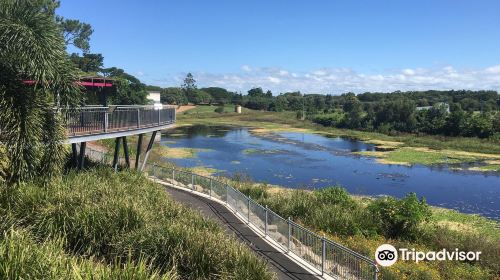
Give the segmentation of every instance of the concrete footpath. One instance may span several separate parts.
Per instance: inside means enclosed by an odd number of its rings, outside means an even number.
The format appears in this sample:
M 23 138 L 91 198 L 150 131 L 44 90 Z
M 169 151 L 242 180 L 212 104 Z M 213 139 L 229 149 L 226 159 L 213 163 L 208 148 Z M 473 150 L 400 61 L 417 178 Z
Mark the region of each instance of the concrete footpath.
M 262 237 L 250 229 L 246 224 L 236 217 L 234 213 L 215 201 L 181 190 L 169 187 L 166 187 L 166 191 L 170 194 L 173 199 L 191 208 L 199 210 L 205 216 L 215 221 L 223 227 L 228 234 L 232 234 L 247 245 L 260 256 L 267 261 L 270 270 L 276 273 L 279 279 L 318 279 L 318 277 L 300 266 L 286 256 L 283 252 L 278 250 L 265 241 Z

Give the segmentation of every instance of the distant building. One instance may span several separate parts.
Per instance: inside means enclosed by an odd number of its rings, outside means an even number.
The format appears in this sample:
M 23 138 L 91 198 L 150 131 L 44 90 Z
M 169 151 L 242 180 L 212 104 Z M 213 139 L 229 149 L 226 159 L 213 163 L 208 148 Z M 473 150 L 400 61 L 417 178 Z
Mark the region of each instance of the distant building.
M 161 96 L 160 91 L 148 91 L 148 95 L 147 98 L 151 103 L 156 104 L 161 104 Z
M 423 110 L 428 110 L 434 107 L 435 106 L 439 107 L 440 106 L 444 106 L 448 114 L 449 112 L 450 114 L 450 108 L 448 103 L 439 102 L 439 103 L 434 104 L 434 106 L 424 106 L 416 107 L 417 112 L 418 111 Z

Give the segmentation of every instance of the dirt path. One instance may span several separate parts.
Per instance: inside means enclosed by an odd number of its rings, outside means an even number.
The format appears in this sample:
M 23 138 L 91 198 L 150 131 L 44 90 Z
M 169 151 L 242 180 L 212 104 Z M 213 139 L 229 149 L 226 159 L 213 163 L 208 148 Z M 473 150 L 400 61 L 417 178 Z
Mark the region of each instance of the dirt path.
M 182 105 L 184 106 L 180 106 L 176 109 L 176 113 L 180 113 L 196 108 L 196 106 L 192 105 Z

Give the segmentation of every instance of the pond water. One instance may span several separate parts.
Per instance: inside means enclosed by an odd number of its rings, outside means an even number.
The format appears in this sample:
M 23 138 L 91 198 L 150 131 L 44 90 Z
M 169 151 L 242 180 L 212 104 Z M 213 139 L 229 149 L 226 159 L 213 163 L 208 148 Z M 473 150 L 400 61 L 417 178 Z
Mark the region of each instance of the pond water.
M 337 184 L 341 185 L 354 194 L 375 196 L 380 195 L 389 195 L 403 198 L 408 192 L 415 192 L 419 197 L 424 196 L 430 204 L 458 210 L 465 213 L 477 213 L 500 221 L 500 174 L 450 170 L 447 166 L 428 167 L 419 165 L 411 166 L 378 164 L 373 158 L 354 155 L 354 151 L 370 151 L 375 149 L 374 145 L 346 138 L 330 138 L 320 135 L 285 132 L 262 135 L 254 135 L 245 128 L 210 126 L 180 127 L 162 135 L 162 143 L 171 147 L 184 147 L 206 149 L 198 153 L 196 158 L 178 159 L 167 159 L 181 166 L 188 167 L 201 166 L 214 168 L 228 175 L 243 173 L 256 181 L 285 186 L 291 188 L 320 188 Z

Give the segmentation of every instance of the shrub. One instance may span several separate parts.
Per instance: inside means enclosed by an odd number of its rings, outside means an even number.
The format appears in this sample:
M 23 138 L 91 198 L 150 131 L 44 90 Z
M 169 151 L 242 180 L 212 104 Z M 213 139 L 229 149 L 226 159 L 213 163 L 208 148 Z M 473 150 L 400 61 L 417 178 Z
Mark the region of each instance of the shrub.
M 419 232 L 419 227 L 422 222 L 428 221 L 431 215 L 429 207 L 424 198 L 420 200 L 417 198 L 415 193 L 409 193 L 404 199 L 398 200 L 392 197 L 386 197 L 378 199 L 370 203 L 368 207 L 369 210 L 376 218 L 380 227 L 381 232 L 387 237 L 392 238 L 398 238 L 414 240 L 418 237 Z
M 334 112 L 335 113 L 323 114 L 315 115 L 312 120 L 315 123 L 322 124 L 320 125 L 326 126 L 337 127 L 341 127 L 343 124 L 345 120 L 345 115 L 344 113 Z
M 314 193 L 319 202 L 327 204 L 339 204 L 341 205 L 351 207 L 349 206 L 354 206 L 354 202 L 347 191 L 344 188 L 340 187 L 328 187 L 315 191 Z
M 224 111 L 224 106 L 221 106 L 217 107 L 214 111 L 214 112 L 219 113 L 223 113 Z

